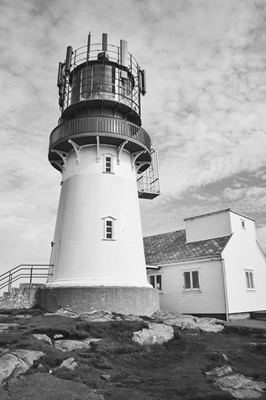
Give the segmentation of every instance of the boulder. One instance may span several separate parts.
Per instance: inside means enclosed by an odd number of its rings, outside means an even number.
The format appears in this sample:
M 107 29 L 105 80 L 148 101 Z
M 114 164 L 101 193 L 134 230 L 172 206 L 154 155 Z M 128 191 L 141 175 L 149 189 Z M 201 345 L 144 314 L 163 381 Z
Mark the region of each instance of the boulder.
M 23 350 L 17 350 L 10 353 L 3 355 L 0 359 L 0 384 L 3 384 L 5 381 L 10 380 L 16 377 L 20 374 L 26 372 L 28 368 L 32 365 L 34 361 L 41 357 L 44 353 L 39 351 Z
M 14 355 L 10 353 L 6 354 L 0 358 L 0 384 L 2 384 L 9 378 L 13 378 L 17 376 L 21 373 L 23 373 L 29 368 L 27 364 Z
M 33 338 L 34 337 L 39 340 L 41 340 L 48 343 L 48 344 L 52 345 L 52 341 L 51 340 L 47 335 L 43 334 L 33 334 Z
M 16 323 L 0 323 L 0 332 L 7 332 L 11 330 L 13 330 L 19 325 Z
M 53 338 L 54 338 L 54 340 L 63 338 L 64 336 L 61 334 L 55 334 Z
M 1 392 L 1 400 L 37 400 L 72 400 L 76 399 L 89 400 L 104 400 L 104 397 L 96 392 L 96 391 L 89 388 L 84 384 L 64 379 L 55 378 L 52 374 L 42 373 L 38 373 L 26 375 L 13 380 L 9 385 L 7 393 Z
M 154 323 L 150 323 L 148 324 L 149 328 L 147 329 L 145 328 L 140 331 L 135 332 L 134 331 L 132 340 L 137 343 L 141 345 L 147 345 L 162 344 L 169 341 L 169 340 L 173 339 L 174 335 L 174 331 L 172 327 L 162 324 Z
M 90 348 L 90 343 L 92 342 L 96 342 L 102 339 L 97 339 L 89 338 L 91 339 L 86 339 L 82 341 L 74 340 L 60 340 L 55 342 L 54 345 L 57 349 L 66 352 L 70 352 L 74 350 L 79 349 Z
M 200 318 L 189 315 L 177 314 L 172 313 L 168 313 L 164 311 L 159 311 L 153 314 L 152 318 L 156 319 L 162 322 L 167 325 L 176 326 L 183 330 L 189 330 L 211 332 L 221 332 L 224 328 L 224 322 L 214 318 Z
M 107 374 L 103 374 L 102 373 L 101 378 L 107 381 L 110 381 L 111 377 L 111 375 Z
M 11 352 L 20 359 L 24 361 L 29 367 L 33 365 L 33 362 L 45 354 L 41 351 L 37 351 L 24 349 L 18 349 Z
M 60 364 L 59 369 L 64 367 L 65 368 L 69 369 L 70 370 L 74 370 L 78 365 L 74 358 L 72 357 L 70 358 L 69 358 L 63 361 L 61 365 Z
M 97 311 L 81 313 L 79 316 L 83 319 L 90 322 L 105 322 L 110 321 L 115 319 L 114 315 L 110 312 L 106 311 L 99 311 L 95 310 Z

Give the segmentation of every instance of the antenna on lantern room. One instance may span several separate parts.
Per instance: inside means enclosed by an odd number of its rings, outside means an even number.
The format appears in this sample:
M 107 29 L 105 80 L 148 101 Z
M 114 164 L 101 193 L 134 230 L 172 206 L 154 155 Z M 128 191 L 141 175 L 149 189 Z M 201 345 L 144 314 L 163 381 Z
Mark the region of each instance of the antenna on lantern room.
M 90 31 L 88 35 L 87 46 L 87 61 L 89 61 L 90 52 L 91 38 L 91 33 Z
M 127 74 L 127 67 L 128 69 L 127 61 L 128 45 L 127 41 L 123 40 L 120 40 L 120 62 L 123 68 L 125 69 L 122 69 L 121 74 L 121 78 L 126 79 L 127 79 L 128 75 Z
M 104 33 L 102 35 L 102 51 L 107 51 L 107 35 L 108 34 Z
M 71 67 L 71 62 L 73 51 L 72 46 L 68 46 L 67 49 L 66 55 L 65 68 L 65 73 L 68 77 L 69 76 Z
M 147 91 L 146 88 L 147 84 L 146 86 L 146 71 L 144 70 L 139 70 L 138 73 L 140 91 L 143 96 L 145 95 Z

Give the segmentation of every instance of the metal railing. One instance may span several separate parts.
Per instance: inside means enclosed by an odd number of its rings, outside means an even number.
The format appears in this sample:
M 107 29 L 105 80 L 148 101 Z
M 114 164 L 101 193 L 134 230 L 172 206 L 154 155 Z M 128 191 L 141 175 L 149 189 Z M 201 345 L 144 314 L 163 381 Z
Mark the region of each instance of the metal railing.
M 50 149 L 60 140 L 77 135 L 85 134 L 85 136 L 102 136 L 109 135 L 118 137 L 122 136 L 128 139 L 131 139 L 144 145 L 147 150 L 151 153 L 151 140 L 149 134 L 142 128 L 134 124 L 124 120 L 114 118 L 102 117 L 88 117 L 86 118 L 79 118 L 65 122 L 57 126 L 52 132 L 50 136 L 50 142 L 49 147 Z
M 49 267 L 53 265 L 49 264 L 21 264 L 8 271 L 1 275 L 0 276 L 0 290 L 8 286 L 8 292 L 11 292 L 12 284 L 17 281 L 24 278 L 29 278 L 29 283 L 32 283 L 33 279 L 38 277 L 38 279 L 43 278 L 48 278 Z M 40 274 L 39 271 L 44 271 Z
M 152 161 L 150 165 L 137 179 L 138 193 L 139 198 L 153 199 L 153 198 L 157 197 L 160 193 L 159 177 L 158 158 L 158 153 L 157 149 L 152 149 L 151 151 L 152 157 Z
M 121 51 L 120 47 L 108 44 L 107 50 L 108 60 L 103 63 L 99 63 L 98 55 L 103 51 L 100 43 L 90 44 L 89 54 L 87 45 L 79 48 L 73 52 L 71 62 L 70 74 L 71 78 L 70 81 L 65 81 L 63 99 L 63 111 L 70 105 L 82 100 L 105 99 L 109 99 L 126 104 L 140 114 L 139 81 L 139 66 L 137 60 L 128 52 L 126 58 L 127 69 L 131 78 L 126 84 L 122 82 L 120 78 L 121 65 Z M 87 63 L 98 61 L 97 65 Z M 82 72 L 78 66 L 84 66 Z M 101 74 L 99 68 L 102 69 Z

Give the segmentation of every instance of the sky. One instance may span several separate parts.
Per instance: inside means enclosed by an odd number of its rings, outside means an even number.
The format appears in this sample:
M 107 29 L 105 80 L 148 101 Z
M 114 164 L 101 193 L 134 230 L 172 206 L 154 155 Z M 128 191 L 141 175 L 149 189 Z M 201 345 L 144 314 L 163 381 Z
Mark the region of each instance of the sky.
M 67 45 L 75 49 L 85 45 L 90 30 L 93 43 L 101 42 L 102 33 L 108 33 L 108 43 L 118 46 L 121 38 L 128 41 L 128 49 L 147 72 L 147 94 L 142 99 L 142 126 L 151 136 L 153 145 L 159 153 L 161 195 L 153 200 L 140 200 L 143 232 L 144 236 L 182 229 L 186 218 L 230 207 L 256 220 L 258 240 L 266 253 L 266 153 L 266 50 L 266 0 L 108 0 L 0 0 L 0 77 L 1 85 L 0 100 L 2 117 L 0 121 L 1 154 L 0 163 L 0 274 L 22 263 L 49 263 L 60 191 L 60 173 L 50 166 L 47 157 L 49 135 L 56 126 L 60 116 L 56 83 L 58 62 L 64 61 Z

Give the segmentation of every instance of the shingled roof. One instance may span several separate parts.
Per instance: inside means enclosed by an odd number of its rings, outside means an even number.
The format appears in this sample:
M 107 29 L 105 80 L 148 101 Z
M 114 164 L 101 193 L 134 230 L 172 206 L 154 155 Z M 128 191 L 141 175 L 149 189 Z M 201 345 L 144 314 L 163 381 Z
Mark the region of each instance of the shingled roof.
M 177 231 L 146 237 L 144 239 L 144 246 L 146 261 L 146 265 L 151 265 L 176 262 L 185 261 L 190 259 L 205 258 L 219 258 L 222 251 L 230 238 L 230 235 L 222 237 L 199 241 L 186 243 L 186 229 Z

